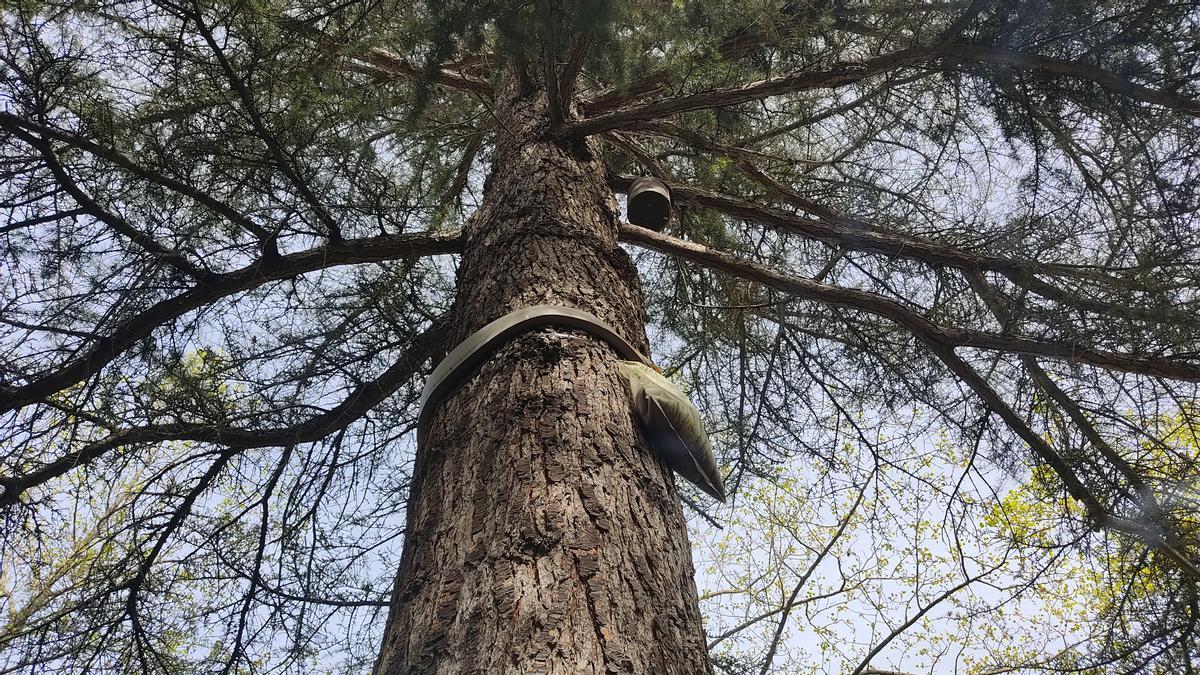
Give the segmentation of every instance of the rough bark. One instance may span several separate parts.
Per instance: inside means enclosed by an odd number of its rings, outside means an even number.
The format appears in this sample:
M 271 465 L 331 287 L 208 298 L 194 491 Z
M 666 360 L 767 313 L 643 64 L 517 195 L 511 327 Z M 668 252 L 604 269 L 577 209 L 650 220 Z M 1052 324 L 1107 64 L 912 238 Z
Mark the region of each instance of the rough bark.
M 672 475 L 644 444 L 633 418 L 611 348 L 583 333 L 549 327 L 512 340 L 440 405 L 417 452 L 404 549 L 376 673 L 710 673 L 685 525 Z M 483 206 L 465 232 L 450 345 L 508 311 L 545 302 L 586 309 L 611 324 L 634 345 L 645 351 L 644 312 L 635 269 L 617 243 L 618 224 L 615 203 L 592 144 L 551 140 L 545 91 L 521 91 L 514 80 L 496 94 L 497 142 Z

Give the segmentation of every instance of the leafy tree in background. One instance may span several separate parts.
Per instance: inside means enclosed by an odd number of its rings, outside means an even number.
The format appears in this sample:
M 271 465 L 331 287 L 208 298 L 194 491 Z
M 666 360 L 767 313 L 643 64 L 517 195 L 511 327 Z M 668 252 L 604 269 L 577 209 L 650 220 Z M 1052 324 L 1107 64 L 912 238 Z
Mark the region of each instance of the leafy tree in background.
M 5 671 L 242 672 L 379 668 L 379 672 L 738 673 L 879 667 L 1193 672 L 1200 649 L 1200 435 L 1200 228 L 1196 224 L 1200 175 L 1200 16 L 1191 2 L 966 1 L 251 3 L 5 2 L 0 33 L 3 270 L 0 324 L 1 649 Z M 420 444 L 412 434 L 423 377 L 450 347 L 504 312 L 549 301 L 592 311 L 657 360 L 703 410 L 732 498 L 716 508 L 668 471 L 641 441 L 608 346 L 573 330 L 546 328 L 512 340 L 440 406 Z M 615 194 L 646 173 L 668 182 L 679 209 L 664 234 L 621 223 Z

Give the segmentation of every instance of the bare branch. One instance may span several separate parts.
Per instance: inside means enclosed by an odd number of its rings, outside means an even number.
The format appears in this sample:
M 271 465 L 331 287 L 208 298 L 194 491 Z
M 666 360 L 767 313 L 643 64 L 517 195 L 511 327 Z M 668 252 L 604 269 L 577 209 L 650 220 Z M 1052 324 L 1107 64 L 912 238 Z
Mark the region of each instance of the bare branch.
M 875 476 L 875 472 L 865 481 L 854 502 L 846 514 L 841 518 L 836 530 L 824 547 L 812 560 L 805 572 L 797 582 L 788 598 L 781 608 L 781 614 L 768 649 L 760 675 L 767 675 L 782 637 L 790 614 L 796 603 L 800 592 L 808 580 L 828 555 L 838 540 L 842 537 L 866 495 L 868 485 Z M 874 469 L 878 472 L 878 464 Z
M 80 208 L 76 208 L 64 211 L 56 211 L 50 214 L 19 220 L 11 220 L 3 226 L 0 226 L 0 234 L 3 234 L 25 228 L 69 218 L 71 218 L 88 213 L 86 209 Z
M 851 675 L 865 675 L 870 672 L 869 667 L 870 661 L 892 641 L 917 622 L 930 611 L 957 592 L 978 581 L 1000 567 L 996 566 L 969 578 L 950 588 L 924 606 L 916 613 L 877 644 L 869 652 L 853 671 Z

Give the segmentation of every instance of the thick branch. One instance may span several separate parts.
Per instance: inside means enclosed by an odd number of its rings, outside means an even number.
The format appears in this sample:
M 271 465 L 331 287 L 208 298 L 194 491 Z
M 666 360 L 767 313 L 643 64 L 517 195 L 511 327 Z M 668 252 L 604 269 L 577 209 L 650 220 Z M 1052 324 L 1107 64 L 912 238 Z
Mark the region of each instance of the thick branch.
M 1200 365 L 1185 360 L 1167 359 L 1148 359 L 1126 354 L 1098 350 L 1076 343 L 1025 337 L 1009 336 L 934 323 L 898 302 L 876 293 L 831 285 L 787 274 L 723 252 L 625 223 L 620 229 L 621 240 L 651 248 L 759 283 L 801 298 L 859 310 L 891 320 L 928 344 L 947 349 L 966 347 L 1018 354 L 1027 354 L 1054 358 L 1123 372 L 1188 381 L 1200 381 Z
M 552 130 L 559 128 L 567 116 L 566 108 L 567 104 L 562 97 L 559 80 L 556 59 L 553 52 L 549 50 L 544 50 L 542 56 L 542 63 L 547 102 L 547 112 Z
M 851 249 L 921 261 L 933 265 L 969 270 L 979 269 L 998 272 L 1024 280 L 1039 274 L 1050 274 L 1086 280 L 1121 287 L 1123 282 L 1100 271 L 1078 266 L 1038 263 L 993 256 L 979 255 L 914 237 L 885 231 L 831 210 L 795 195 L 795 204 L 818 215 L 819 219 L 808 218 L 776 209 L 758 205 L 727 195 L 679 183 L 668 183 L 674 199 L 707 207 L 738 218 L 765 224 L 812 239 Z M 634 178 L 620 176 L 610 178 L 610 184 L 619 191 L 626 191 Z
M 1161 526 L 1163 519 L 1162 508 L 1156 496 L 1133 466 L 1114 448 L 1105 440 L 1080 407 L 1067 393 L 1060 388 L 1032 356 L 1021 356 L 1022 362 L 1040 388 L 1062 409 L 1093 446 L 1124 475 L 1141 499 L 1141 507 L 1148 516 L 1144 519 L 1150 527 L 1110 518 L 1108 524 L 1118 530 L 1135 535 L 1157 548 L 1194 578 L 1200 579 L 1200 570 L 1182 551 L 1178 536 L 1169 530 L 1153 531 L 1152 527 Z M 970 274 L 970 284 L 987 304 L 994 315 L 1004 323 L 1010 318 L 1000 296 L 987 282 L 981 273 Z
M 483 132 L 476 132 L 470 136 L 457 169 L 455 176 L 450 185 L 441 196 L 440 202 L 445 206 L 460 196 L 467 182 L 472 165 L 482 144 Z
M 1097 526 L 1132 535 L 1169 556 L 1189 575 L 1200 579 L 1200 570 L 1168 542 L 1156 528 L 1113 516 L 1085 486 L 1068 464 L 995 392 L 973 368 L 953 351 L 958 347 L 970 347 L 1018 354 L 1047 356 L 1127 372 L 1200 382 L 1200 366 L 1186 362 L 1153 361 L 1116 353 L 1099 351 L 1069 343 L 1003 335 L 936 324 L 894 301 L 871 292 L 843 288 L 789 275 L 725 253 L 627 224 L 621 227 L 621 240 L 651 248 L 762 284 L 798 297 L 862 311 L 891 320 L 906 329 L 935 353 L 937 357 L 1050 466 L 1065 484 L 1069 494 L 1085 505 L 1089 519 Z
M 559 136 L 588 135 L 614 129 L 628 128 L 643 123 L 660 120 L 671 115 L 702 109 L 733 105 L 777 95 L 817 88 L 844 86 L 877 74 L 946 57 L 970 60 L 1089 81 L 1120 95 L 1195 115 L 1200 114 L 1200 102 L 1168 92 L 1138 85 L 1112 72 L 1082 62 L 1048 57 L 1010 49 L 965 43 L 941 43 L 927 46 L 912 47 L 856 63 L 848 63 L 824 70 L 807 72 L 653 102 L 642 106 L 598 114 L 563 127 Z M 589 106 L 593 110 L 605 109 L 598 101 Z M 639 83 L 644 89 L 651 85 Z
M 944 364 L 982 399 L 987 407 L 994 412 L 1051 467 L 1065 486 L 1069 494 L 1085 506 L 1088 520 L 1098 528 L 1105 528 L 1131 536 L 1162 553 L 1177 564 L 1180 570 L 1195 580 L 1200 580 L 1200 568 L 1169 541 L 1159 526 L 1153 523 L 1142 523 L 1115 516 L 1085 487 L 1072 468 L 1049 444 L 1046 440 L 1026 423 L 972 367 L 946 347 L 924 340 Z
M 131 445 L 184 440 L 223 445 L 230 449 L 241 450 L 260 447 L 286 446 L 317 441 L 361 418 L 376 405 L 391 395 L 418 373 L 421 367 L 443 344 L 448 335 L 448 324 L 441 319 L 412 339 L 409 346 L 396 362 L 375 379 L 360 385 L 337 406 L 304 422 L 285 427 L 258 430 L 218 426 L 200 423 L 178 423 L 146 426 L 118 431 L 99 441 L 87 445 L 77 452 L 57 459 L 29 474 L 0 479 L 4 492 L 0 496 L 0 507 L 14 503 L 28 490 L 60 476 L 76 467 L 88 464 L 115 448 Z
M 460 234 L 455 232 L 446 234 L 430 233 L 385 236 L 341 241 L 272 259 L 265 259 L 234 271 L 216 276 L 213 281 L 162 301 L 120 323 L 111 333 L 99 339 L 80 356 L 53 372 L 22 386 L 0 390 L 0 413 L 15 409 L 41 399 L 92 376 L 128 348 L 160 327 L 187 313 L 227 296 L 253 289 L 271 281 L 289 278 L 312 271 L 348 264 L 379 262 L 407 257 L 454 253 L 461 248 Z
M 675 71 L 671 68 L 660 68 L 627 85 L 602 91 L 583 104 L 584 112 L 589 115 L 595 115 L 628 105 L 636 101 L 664 90 L 670 82 Z M 716 55 L 720 63 L 731 63 L 779 42 L 768 37 L 763 33 L 750 27 L 735 32 L 717 47 L 715 55 L 704 50 L 688 56 L 680 67 L 686 71 L 692 71 Z M 786 28 L 776 38 L 785 38 L 793 32 L 790 28 Z M 802 21 L 792 27 L 802 26 L 807 29 L 807 21 Z
M 585 114 L 596 116 L 663 90 L 664 83 L 663 75 L 655 74 L 637 81 L 621 89 L 612 89 L 601 92 L 589 101 L 585 101 L 581 106 Z
M 419 81 L 431 76 L 425 70 L 416 66 L 404 57 L 381 48 L 370 48 L 359 54 L 350 54 L 346 56 L 369 64 L 392 76 L 409 81 Z M 480 94 L 490 100 L 492 96 L 492 88 L 486 81 L 466 76 L 444 69 L 438 69 L 432 75 L 432 82 L 454 89 Z M 330 54 L 343 55 L 343 46 L 320 30 L 302 21 L 284 17 L 279 19 L 279 25 L 286 29 L 309 38 Z
M 926 61 L 936 55 L 936 49 L 928 47 L 919 47 L 900 51 L 855 63 L 840 64 L 833 68 L 758 81 L 731 88 L 714 90 L 651 103 L 642 106 L 599 115 L 565 125 L 558 133 L 558 137 L 585 136 L 615 129 L 628 128 L 642 123 L 656 121 L 668 116 L 701 109 L 734 105 L 771 96 L 817 88 L 828 88 L 844 86 L 877 74 Z
M 429 76 L 424 69 L 419 68 L 401 56 L 380 48 L 372 48 L 358 58 L 402 79 L 414 81 L 422 80 Z M 490 100 L 493 94 L 491 85 L 485 81 L 462 75 L 440 68 L 433 73 L 433 82 L 454 89 L 478 94 Z
M 1122 473 L 1145 501 L 1144 506 L 1157 517 L 1161 510 L 1156 498 L 1131 464 L 1104 439 L 1079 406 L 1049 375 L 1032 356 L 1021 356 L 1022 364 L 1030 373 L 1040 389 L 1063 410 L 1095 448 Z M 989 283 L 982 273 L 976 272 L 968 274 L 968 281 L 993 314 L 1002 325 L 1009 325 L 1013 317 L 1005 305 L 1005 298 Z
M 577 34 L 574 40 L 562 73 L 559 79 L 559 86 L 560 90 L 559 99 L 563 101 L 569 113 L 575 93 L 579 74 L 585 57 L 590 46 L 590 40 L 586 35 Z
M 1053 267 L 1017 261 L 1006 261 L 1010 265 L 1005 269 L 998 269 L 995 265 L 999 258 L 980 257 L 981 266 L 975 267 L 959 267 L 969 273 L 976 273 L 983 269 L 999 271 L 1015 284 L 1044 298 L 1087 312 L 1150 322 L 1167 322 L 1190 326 L 1195 320 L 1195 316 L 1187 312 L 1180 312 L 1169 309 L 1109 303 L 1082 296 L 1040 279 L 1034 274 L 1051 272 Z M 811 214 L 825 223 L 851 233 L 867 231 L 888 234 L 883 230 L 854 218 L 838 213 L 823 205 L 808 199 L 774 179 L 751 162 L 742 158 L 737 163 L 738 168 L 751 179 L 769 188 L 784 200 Z M 1100 281 L 1112 284 L 1120 281 L 1091 273 L 1086 276 L 1089 281 Z M 937 245 L 914 238 L 904 237 L 918 245 Z M 1078 269 L 1067 267 L 1067 276 L 1081 276 Z
M 848 112 L 894 88 L 917 81 L 930 76 L 932 72 L 920 71 L 914 74 L 898 78 L 885 76 L 881 82 L 850 101 L 829 107 L 820 111 L 793 120 L 782 126 L 764 131 L 738 140 L 734 145 L 741 146 L 751 146 L 766 140 L 783 135 L 800 128 L 810 126 L 828 118 Z

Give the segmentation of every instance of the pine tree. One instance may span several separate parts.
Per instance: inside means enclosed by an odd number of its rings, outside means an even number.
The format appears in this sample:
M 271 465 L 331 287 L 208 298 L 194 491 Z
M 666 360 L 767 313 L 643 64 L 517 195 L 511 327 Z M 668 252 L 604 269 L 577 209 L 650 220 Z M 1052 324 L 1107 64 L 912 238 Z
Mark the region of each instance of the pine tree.
M 733 502 L 796 460 L 831 471 L 850 443 L 872 466 L 848 512 L 853 515 L 903 446 L 946 435 L 963 477 L 920 498 L 939 505 L 956 536 L 1002 521 L 1013 548 L 1052 555 L 1078 551 L 1117 576 L 1096 586 L 1094 642 L 1008 667 L 1193 669 L 1200 646 L 1200 449 L 1196 400 L 1200 371 L 1200 124 L 1200 18 L 1188 3 L 1016 0 L 945 2 L 641 2 L 259 3 L 18 2 L 4 9 L 0 127 L 4 256 L 0 373 L 5 620 L 0 639 L 7 669 L 145 672 L 366 669 L 384 673 L 770 673 L 803 579 L 770 620 L 770 637 L 750 661 L 709 650 L 697 594 L 686 519 L 724 517 L 655 453 L 633 414 L 612 346 L 582 331 L 551 324 L 510 339 L 451 391 L 416 434 L 421 385 L 448 350 L 506 312 L 549 302 L 594 313 L 680 384 L 703 411 Z M 639 175 L 668 185 L 677 211 L 664 232 L 624 222 L 619 198 Z M 918 614 L 852 656 L 859 672 L 934 605 L 1000 570 L 958 557 L 962 577 Z M 977 485 L 1005 473 L 1027 486 L 1005 498 Z M 813 571 L 846 529 L 847 514 L 827 547 L 812 546 Z M 1006 572 L 1034 589 L 1038 571 Z

